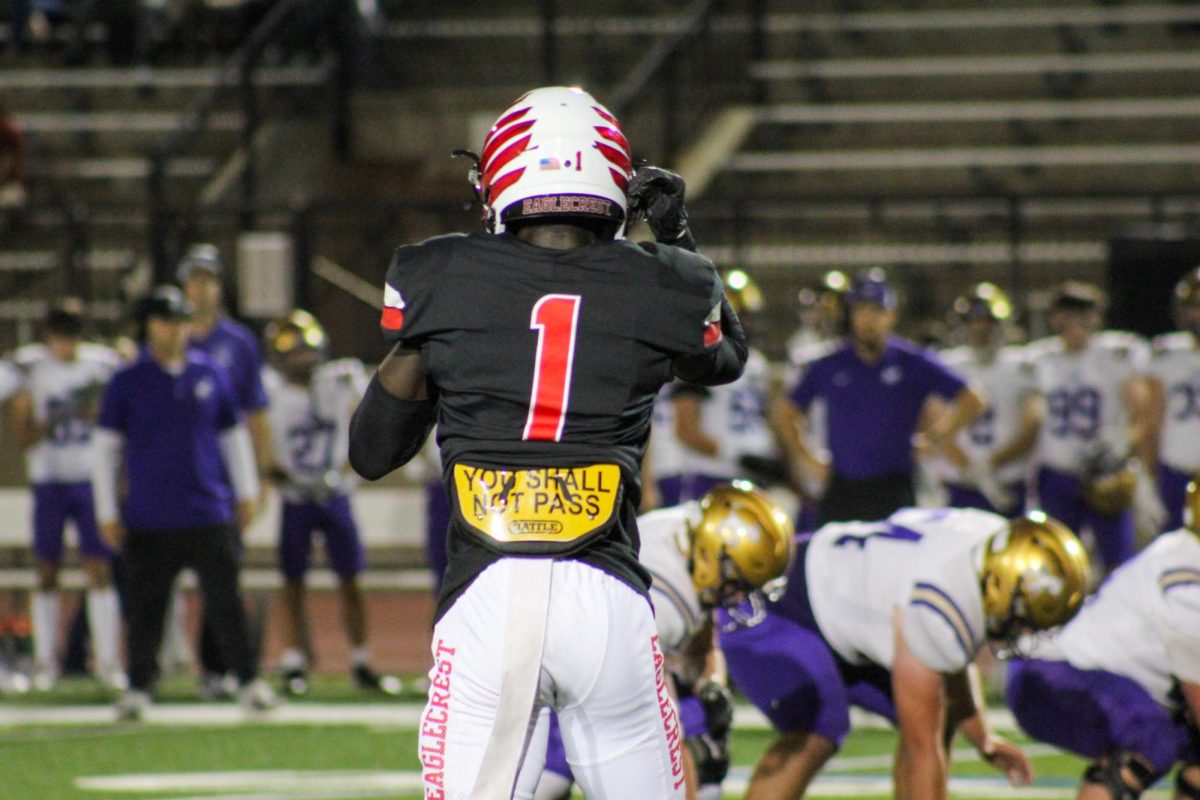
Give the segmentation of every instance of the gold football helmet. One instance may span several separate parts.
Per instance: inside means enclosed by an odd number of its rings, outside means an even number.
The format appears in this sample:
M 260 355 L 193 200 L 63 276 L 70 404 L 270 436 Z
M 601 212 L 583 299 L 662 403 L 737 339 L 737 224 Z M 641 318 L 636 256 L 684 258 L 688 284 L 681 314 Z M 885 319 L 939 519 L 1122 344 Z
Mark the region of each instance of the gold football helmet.
M 1083 545 L 1065 525 L 1041 512 L 1036 511 L 1010 521 L 1007 529 L 994 535 L 988 543 L 980 578 L 988 637 L 1012 647 L 1021 634 L 1044 630 L 1065 624 L 1075 615 L 1084 600 L 1090 576 L 1090 563 Z
M 965 319 L 976 317 L 980 317 L 1002 322 L 1006 320 L 1012 315 L 1013 309 L 1007 294 L 995 285 L 989 282 L 981 282 L 972 287 L 970 292 L 957 298 L 952 306 L 956 314 Z
M 746 313 L 755 313 L 761 311 L 764 303 L 762 293 L 756 282 L 744 271 L 739 269 L 734 269 L 726 272 L 722 275 L 725 293 L 734 312 L 740 316 Z
M 1200 304 L 1200 267 L 1194 267 L 1178 281 L 1174 290 L 1174 301 L 1177 307 L 1187 305 L 1195 305 Z
M 328 344 L 327 336 L 323 328 L 313 315 L 298 308 L 286 316 L 269 324 L 265 332 L 265 336 L 271 356 L 281 357 L 301 348 L 311 349 L 322 355 L 326 352 Z
M 794 530 L 790 517 L 772 498 L 746 481 L 736 481 L 712 488 L 701 500 L 695 514 L 688 522 L 690 551 L 689 568 L 695 588 L 702 603 L 709 608 L 739 601 L 745 596 L 761 592 L 773 597 L 782 593 L 785 577 L 795 551 Z

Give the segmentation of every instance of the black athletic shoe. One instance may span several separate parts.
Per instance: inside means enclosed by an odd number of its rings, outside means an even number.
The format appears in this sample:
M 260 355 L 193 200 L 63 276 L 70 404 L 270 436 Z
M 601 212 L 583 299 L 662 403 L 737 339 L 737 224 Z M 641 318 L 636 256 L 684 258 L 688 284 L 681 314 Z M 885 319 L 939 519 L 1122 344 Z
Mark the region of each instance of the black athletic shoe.
M 363 663 L 352 668 L 351 677 L 353 685 L 359 690 L 379 693 L 392 696 L 400 694 L 402 690 L 402 684 L 399 678 L 389 675 L 378 675 L 368 666 Z
M 310 686 L 308 675 L 306 671 L 302 669 L 289 669 L 284 672 L 282 685 L 284 693 L 291 697 L 301 697 L 308 693 Z

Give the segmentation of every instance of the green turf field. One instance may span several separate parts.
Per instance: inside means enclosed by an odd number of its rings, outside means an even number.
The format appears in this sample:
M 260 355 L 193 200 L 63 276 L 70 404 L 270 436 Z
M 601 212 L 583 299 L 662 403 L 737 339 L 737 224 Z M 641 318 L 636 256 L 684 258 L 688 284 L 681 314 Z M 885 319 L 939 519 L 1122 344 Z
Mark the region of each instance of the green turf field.
M 235 705 L 192 703 L 193 682 L 176 679 L 164 686 L 163 702 L 142 724 L 113 724 L 103 694 L 88 682 L 66 682 L 51 694 L 0 700 L 0 797 L 10 800 L 147 800 L 152 797 L 236 800 L 350 800 L 354 798 L 420 798 L 420 777 L 415 752 L 415 721 L 421 708 L 416 693 L 395 701 L 367 701 L 339 680 L 318 681 L 310 699 L 294 701 L 261 721 L 243 722 Z M 951 795 L 963 798 L 1009 797 L 1042 800 L 1072 797 L 1083 762 L 1040 745 L 1030 745 L 1038 775 L 1036 786 L 1015 791 L 960 744 Z M 815 798 L 889 798 L 887 777 L 895 738 L 889 730 L 862 729 L 855 732 L 809 796 Z M 726 785 L 728 798 L 738 797 L 755 759 L 770 740 L 770 731 L 745 726 L 734 733 L 735 766 Z M 1167 797 L 1165 792 L 1150 792 L 1146 797 Z

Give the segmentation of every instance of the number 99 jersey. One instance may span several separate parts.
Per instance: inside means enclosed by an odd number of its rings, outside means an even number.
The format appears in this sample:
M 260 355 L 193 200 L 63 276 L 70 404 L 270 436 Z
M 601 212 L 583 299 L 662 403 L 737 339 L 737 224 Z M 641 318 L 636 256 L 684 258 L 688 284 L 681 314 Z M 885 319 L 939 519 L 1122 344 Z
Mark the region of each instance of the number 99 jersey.
M 1094 335 L 1085 349 L 1078 353 L 1067 353 L 1058 340 L 1033 345 L 1037 385 L 1045 400 L 1046 412 L 1039 440 L 1038 459 L 1041 465 L 1067 474 L 1079 474 L 1082 467 L 1101 445 L 1105 445 L 1116 455 L 1126 450 L 1128 411 L 1123 395 L 1123 388 L 1126 382 L 1145 373 L 1149 360 L 1149 349 L 1145 342 L 1129 333 L 1104 332 Z

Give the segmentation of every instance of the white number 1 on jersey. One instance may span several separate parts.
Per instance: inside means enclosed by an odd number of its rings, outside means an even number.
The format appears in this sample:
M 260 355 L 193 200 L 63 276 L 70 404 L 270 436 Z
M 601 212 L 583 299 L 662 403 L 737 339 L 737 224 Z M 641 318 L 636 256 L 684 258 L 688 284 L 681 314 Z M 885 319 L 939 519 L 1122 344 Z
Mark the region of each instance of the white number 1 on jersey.
M 550 294 L 540 298 L 532 309 L 530 327 L 539 331 L 529 411 L 523 435 L 524 440 L 558 441 L 562 434 L 568 404 L 581 296 Z

